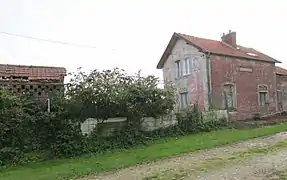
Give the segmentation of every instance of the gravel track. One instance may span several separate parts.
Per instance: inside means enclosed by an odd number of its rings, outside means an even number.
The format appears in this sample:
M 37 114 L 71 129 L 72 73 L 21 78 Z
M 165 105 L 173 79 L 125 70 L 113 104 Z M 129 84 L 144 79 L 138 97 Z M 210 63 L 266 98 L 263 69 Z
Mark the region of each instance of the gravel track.
M 113 172 L 101 173 L 83 178 L 80 180 L 137 180 L 176 179 L 188 179 L 211 180 L 248 179 L 252 180 L 263 179 L 261 180 L 270 179 L 280 179 L 280 178 L 277 172 L 287 170 L 287 147 L 274 152 L 269 152 L 264 155 L 256 155 L 240 161 L 233 161 L 233 154 L 244 152 L 252 148 L 262 148 L 274 145 L 280 142 L 287 141 L 287 133 L 283 132 L 272 136 L 258 138 L 241 142 L 234 144 L 207 150 L 203 150 L 167 159 L 145 164 L 130 167 Z M 230 159 L 231 163 L 227 164 Z

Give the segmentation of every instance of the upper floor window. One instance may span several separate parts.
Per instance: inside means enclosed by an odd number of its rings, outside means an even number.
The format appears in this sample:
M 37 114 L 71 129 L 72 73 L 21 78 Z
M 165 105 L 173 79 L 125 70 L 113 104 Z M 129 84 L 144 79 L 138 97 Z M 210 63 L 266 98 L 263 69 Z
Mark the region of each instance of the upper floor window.
M 190 58 L 186 58 L 183 60 L 179 60 L 175 61 L 175 65 L 176 63 L 175 68 L 176 68 L 175 71 L 176 74 L 175 75 L 176 78 L 178 78 L 182 76 L 189 75 L 191 72 L 191 60 Z
M 181 108 L 187 108 L 188 106 L 188 93 L 186 92 L 182 92 L 184 93 L 180 93 L 180 104 Z
M 181 76 L 181 67 L 180 60 L 176 60 L 178 61 L 175 61 L 176 65 L 176 69 L 175 72 L 176 70 L 175 74 L 176 73 L 175 77 L 178 78 Z
M 186 58 L 183 60 L 182 71 L 183 72 L 182 75 L 184 76 L 185 75 L 189 75 L 191 72 L 191 62 L 190 58 Z

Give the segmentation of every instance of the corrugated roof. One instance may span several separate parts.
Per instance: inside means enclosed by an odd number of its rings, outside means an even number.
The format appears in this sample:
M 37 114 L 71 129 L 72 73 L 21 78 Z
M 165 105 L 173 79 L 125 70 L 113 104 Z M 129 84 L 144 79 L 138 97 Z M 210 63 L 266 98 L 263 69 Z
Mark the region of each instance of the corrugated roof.
M 29 81 L 30 80 L 59 80 L 63 78 L 66 74 L 66 69 L 62 67 L 56 67 L 36 66 L 16 65 L 4 64 L 0 64 L 0 76 L 8 77 L 15 76 L 27 77 Z

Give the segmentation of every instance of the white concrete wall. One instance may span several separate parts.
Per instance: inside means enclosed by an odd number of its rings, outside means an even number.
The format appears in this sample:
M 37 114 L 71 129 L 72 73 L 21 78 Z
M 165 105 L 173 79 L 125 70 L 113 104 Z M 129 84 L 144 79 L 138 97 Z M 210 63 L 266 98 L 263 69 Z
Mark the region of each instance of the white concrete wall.
M 169 126 L 177 124 L 176 115 L 172 114 L 156 119 L 155 119 L 151 117 L 144 118 L 142 125 L 143 130 L 148 131 L 150 131 L 161 128 L 169 127 Z M 227 118 L 227 111 L 225 110 L 212 110 L 214 111 L 209 111 L 203 112 L 203 120 L 206 121 L 214 120 L 218 120 L 221 118 Z M 81 130 L 83 134 L 90 134 L 96 126 L 97 124 L 97 120 L 93 118 L 88 118 L 85 122 L 81 124 Z M 111 118 L 103 122 L 106 123 L 117 122 L 121 122 L 126 121 L 126 118 Z
M 179 93 L 186 91 L 190 94 L 189 100 L 193 105 L 198 100 L 200 104 L 206 111 L 208 108 L 208 97 L 207 70 L 206 66 L 207 66 L 206 56 L 202 53 L 198 51 L 198 49 L 188 44 L 183 40 L 178 40 L 173 48 L 171 53 L 168 57 L 164 65 L 163 70 L 163 77 L 166 82 L 172 82 L 177 88 L 178 101 L 177 104 L 176 109 L 179 108 Z M 176 65 L 175 61 L 182 61 L 186 58 L 191 58 L 192 60 L 191 70 L 191 74 L 180 78 L 176 78 Z

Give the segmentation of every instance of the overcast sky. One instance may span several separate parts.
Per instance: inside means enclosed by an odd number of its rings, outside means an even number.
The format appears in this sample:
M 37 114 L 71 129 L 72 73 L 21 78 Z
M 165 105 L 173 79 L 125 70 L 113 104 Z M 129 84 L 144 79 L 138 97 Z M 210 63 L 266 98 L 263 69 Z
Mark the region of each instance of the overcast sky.
M 242 0 L 238 1 L 226 0 L 136 0 L 27 0 L 0 0 L 0 32 L 6 32 L 47 39 L 92 46 L 97 48 L 84 48 L 38 41 L 0 34 L 0 63 L 35 65 L 65 66 L 68 71 L 73 71 L 79 66 L 87 70 L 96 68 L 101 69 L 109 69 L 115 67 L 123 68 L 132 73 L 141 69 L 144 75 L 151 74 L 161 76 L 161 71 L 155 68 L 173 32 L 177 32 L 202 37 L 219 40 L 222 34 L 230 29 L 237 32 L 237 40 L 238 44 L 256 49 L 283 62 L 280 66 L 287 67 L 287 57 L 286 53 L 287 31 L 287 4 L 284 0 L 260 1 Z

